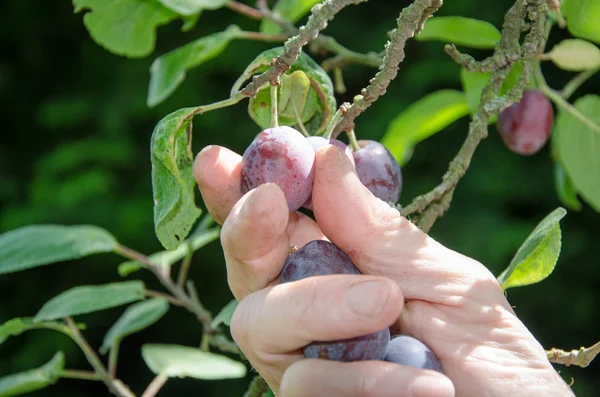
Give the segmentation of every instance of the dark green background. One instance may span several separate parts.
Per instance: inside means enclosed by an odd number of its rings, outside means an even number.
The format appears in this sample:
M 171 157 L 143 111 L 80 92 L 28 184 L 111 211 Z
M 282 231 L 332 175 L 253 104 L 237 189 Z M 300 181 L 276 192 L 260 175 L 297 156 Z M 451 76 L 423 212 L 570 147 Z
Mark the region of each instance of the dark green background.
M 195 30 L 182 34 L 179 21 L 159 29 L 156 53 L 145 59 L 131 60 L 110 54 L 91 40 L 79 15 L 74 15 L 70 1 L 13 0 L 0 2 L 0 115 L 0 232 L 35 223 L 96 224 L 107 228 L 123 243 L 148 254 L 162 248 L 153 234 L 149 141 L 154 125 L 165 115 L 181 107 L 203 104 L 226 98 L 231 86 L 250 60 L 270 44 L 234 41 L 222 56 L 189 73 L 185 82 L 166 102 L 151 110 L 145 105 L 150 65 L 155 57 L 189 41 L 223 29 L 233 22 L 248 30 L 257 29 L 258 23 L 223 10 L 203 14 Z M 498 275 L 528 234 L 545 215 L 560 205 L 553 187 L 553 167 L 548 148 L 531 157 L 520 157 L 506 150 L 492 126 L 489 138 L 479 146 L 467 176 L 460 182 L 450 211 L 433 227 L 432 236 L 449 247 L 480 260 Z M 581 213 L 570 212 L 562 222 L 563 250 L 553 276 L 538 285 L 510 290 L 508 296 L 522 319 L 545 347 L 577 348 L 599 340 L 600 269 L 594 244 L 598 244 L 600 215 L 585 206 Z M 386 96 L 359 118 L 356 131 L 360 138 L 380 139 L 390 121 L 410 103 L 439 88 L 460 88 L 457 66 L 443 53 L 443 43 L 408 43 L 406 60 Z M 116 268 L 121 259 L 109 254 L 0 277 L 0 323 L 17 316 L 33 315 L 47 299 L 77 284 L 98 284 L 119 280 Z M 147 342 L 198 345 L 201 328 L 192 315 L 175 307 L 157 325 L 124 340 L 118 374 L 139 394 L 153 377 L 140 357 L 140 346 Z M 409 1 L 376 1 L 346 10 L 326 29 L 345 45 L 358 51 L 380 51 L 399 11 Z M 418 146 L 403 172 L 405 183 L 401 204 L 436 185 L 466 135 L 468 120 L 463 119 Z M 89 368 L 73 342 L 52 331 L 33 331 L 0 344 L 0 376 L 35 367 L 49 360 L 57 348 L 67 352 L 68 368 Z M 245 103 L 195 118 L 194 152 L 209 144 L 219 144 L 241 152 L 259 130 L 246 114 Z M 207 307 L 215 311 L 232 299 L 226 283 L 223 254 L 217 241 L 195 255 L 191 274 Z M 248 380 L 206 382 L 176 379 L 168 382 L 159 396 L 242 396 Z M 510 0 L 448 1 L 437 15 L 459 15 L 484 19 L 500 26 Z M 600 361 L 584 369 L 558 367 L 566 379 L 574 378 L 577 396 L 596 396 L 600 387 Z M 62 380 L 57 385 L 30 396 L 107 396 L 103 383 Z M 85 334 L 96 348 L 122 308 L 76 318 L 89 325 Z M 360 66 L 349 66 L 345 72 L 348 94 L 339 100 L 350 100 L 368 81 L 375 70 Z M 544 70 L 551 87 L 560 88 L 571 75 L 545 64 Z M 575 97 L 600 90 L 600 75 L 577 92 Z M 130 277 L 141 276 L 153 289 L 161 288 L 153 278 L 141 272 Z M 566 35 L 562 32 L 554 32 L 551 43 Z M 475 51 L 477 58 L 488 53 Z

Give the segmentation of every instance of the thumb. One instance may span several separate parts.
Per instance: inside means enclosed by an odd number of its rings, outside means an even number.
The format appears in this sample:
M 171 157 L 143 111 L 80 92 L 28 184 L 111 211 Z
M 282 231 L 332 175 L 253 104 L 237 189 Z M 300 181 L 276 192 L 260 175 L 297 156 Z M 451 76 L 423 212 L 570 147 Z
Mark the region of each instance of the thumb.
M 316 219 L 323 232 L 331 242 L 347 253 L 355 265 L 362 273 L 389 277 L 395 280 L 402 289 L 406 299 L 416 299 L 447 304 L 466 293 L 473 280 L 495 280 L 487 268 L 476 261 L 448 249 L 435 241 L 405 218 L 400 215 L 399 211 L 377 198 L 361 183 L 350 162 L 339 148 L 328 145 L 316 151 L 315 178 L 313 186 L 313 208 Z

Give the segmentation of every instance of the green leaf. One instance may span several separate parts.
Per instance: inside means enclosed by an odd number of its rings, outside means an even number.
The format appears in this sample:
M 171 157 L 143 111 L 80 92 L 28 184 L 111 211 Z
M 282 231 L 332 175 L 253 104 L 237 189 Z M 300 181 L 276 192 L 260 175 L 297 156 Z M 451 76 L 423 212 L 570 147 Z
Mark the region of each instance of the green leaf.
M 469 105 L 470 114 L 473 115 L 477 112 L 480 102 L 483 89 L 488 83 L 490 79 L 490 73 L 470 72 L 463 68 L 460 69 L 460 78 L 465 95 Z
M 600 68 L 600 49 L 593 44 L 587 41 L 579 39 L 566 39 L 554 46 L 551 51 L 544 55 L 544 59 L 550 59 L 555 65 L 564 70 L 571 71 L 582 71 L 592 69 Z
M 561 110 L 558 115 L 554 132 L 555 136 L 553 141 L 560 162 L 582 198 L 599 213 L 600 210 L 600 96 L 594 95 L 587 95 L 577 100 L 574 104 L 575 109 L 581 114 L 582 118 L 575 117 L 572 113 Z
M 152 344 L 147 344 L 142 347 L 142 356 L 145 362 L 152 371 L 156 374 L 165 374 L 170 377 L 188 377 L 207 380 L 243 378 L 247 370 L 245 365 L 240 362 L 235 361 L 225 356 L 202 351 L 200 349 L 176 345 Z
M 600 3 L 596 0 L 571 0 L 566 3 L 563 8 L 564 14 L 568 22 L 567 26 L 570 33 L 574 36 L 593 41 L 600 44 L 600 24 L 597 22 L 600 21 Z
M 156 38 L 156 30 L 159 26 L 164 25 L 176 18 L 177 14 L 162 5 L 155 0 L 73 0 L 75 14 L 85 9 L 90 11 L 84 15 L 84 23 L 92 38 L 95 42 L 114 54 L 134 58 L 146 57 L 154 50 Z
M 328 74 L 309 56 L 302 52 L 296 61 L 286 73 L 286 76 L 282 76 L 282 81 L 288 81 L 288 87 L 290 81 L 285 78 L 298 71 L 303 72 L 310 82 L 311 88 L 306 98 L 305 107 L 302 113 L 303 122 L 307 115 L 312 115 L 311 119 L 303 124 L 311 135 L 317 135 L 323 132 L 331 119 L 337 107 L 333 84 Z M 284 47 L 276 47 L 259 54 L 250 64 L 234 84 L 231 91 L 231 96 L 239 91 L 244 82 L 256 74 L 260 74 L 270 68 L 271 60 L 279 55 Z M 261 129 L 270 127 L 270 115 L 267 110 L 271 107 L 270 98 L 270 87 L 265 87 L 257 93 L 256 98 L 251 98 L 248 105 L 248 113 Z M 295 117 L 290 117 L 289 111 L 279 121 L 279 125 L 296 126 L 297 122 Z M 295 86 L 299 80 L 293 79 Z
M 420 41 L 436 40 L 463 46 L 482 49 L 493 49 L 499 42 L 501 38 L 501 33 L 495 26 L 487 22 L 475 19 L 453 16 L 441 16 L 431 18 L 425 22 L 423 30 L 415 36 L 415 40 Z
M 426 96 L 415 102 L 396 117 L 389 125 L 386 132 L 381 141 L 391 152 L 399 162 L 402 167 L 407 161 L 413 147 L 419 142 L 440 131 L 450 124 L 469 113 L 469 106 L 464 93 L 454 90 L 439 90 Z
M 238 305 L 237 299 L 234 299 L 228 303 L 214 318 L 211 324 L 212 328 L 216 328 L 222 323 L 230 327 L 230 322 L 234 312 Z
M 151 140 L 152 183 L 154 199 L 154 214 L 155 232 L 158 239 L 167 250 L 175 250 L 188 235 L 194 223 L 200 216 L 203 211 L 195 205 L 195 181 L 192 174 L 193 155 L 191 150 L 192 136 L 192 119 L 195 108 L 185 108 L 174 112 L 163 118 L 154 129 Z
M 160 320 L 166 313 L 169 309 L 169 305 L 167 301 L 163 299 L 157 298 L 150 300 L 139 302 L 129 307 L 108 331 L 104 339 L 100 352 L 104 355 L 115 343 L 119 343 L 123 338 L 150 326 Z
M 230 0 L 158 0 L 166 7 L 176 12 L 181 15 L 187 16 L 195 14 L 205 9 L 217 9 L 222 7 Z
M 152 107 L 162 102 L 175 91 L 185 78 L 187 71 L 202 64 L 214 58 L 223 52 L 227 46 L 240 30 L 237 26 L 232 26 L 223 32 L 217 33 L 201 38 L 161 56 L 154 61 L 150 69 L 151 76 L 150 81 L 147 102 L 148 106 Z
M 13 230 L 0 235 L 0 274 L 14 272 L 62 261 L 77 259 L 93 254 L 113 251 L 118 244 L 114 237 L 105 230 L 98 227 L 89 225 L 73 226 L 49 225 L 32 225 Z
M 301 18 L 309 12 L 313 6 L 322 0 L 278 0 L 273 9 L 274 12 L 278 13 L 280 17 L 292 23 L 296 23 Z M 264 33 L 276 34 L 283 31 L 279 25 L 267 19 L 264 18 L 260 26 L 260 31 Z
M 533 284 L 541 281 L 550 275 L 554 269 L 560 253 L 561 245 L 561 232 L 559 222 L 566 214 L 565 210 L 559 207 L 542 220 L 528 237 L 519 249 L 508 267 L 497 279 L 503 290 L 510 288 Z
M 194 252 L 200 249 L 209 243 L 217 239 L 220 234 L 220 227 L 208 229 L 205 224 L 201 223 L 185 242 L 176 249 L 172 251 L 162 251 L 149 255 L 150 262 L 162 267 L 167 267 L 186 257 L 189 248 Z M 138 261 L 127 261 L 120 264 L 118 270 L 120 275 L 124 277 L 146 266 Z
M 31 317 L 26 317 L 22 318 L 15 318 L 6 322 L 0 326 L 0 344 L 4 342 L 8 337 L 17 336 L 26 331 L 38 329 L 51 329 L 69 335 L 71 334 L 70 329 L 62 322 L 51 321 L 37 322 Z M 79 329 L 85 329 L 85 324 L 77 324 Z
M 567 175 L 560 163 L 556 162 L 554 167 L 555 187 L 559 198 L 562 203 L 568 208 L 574 211 L 581 211 L 582 205 L 577 196 L 577 193 L 574 187 L 572 182 Z
M 140 281 L 130 281 L 126 282 L 114 283 L 94 286 L 81 286 L 70 289 L 60 294 L 53 298 L 44 305 L 35 316 L 34 321 L 38 322 L 46 320 L 51 320 L 98 311 L 127 304 L 144 298 L 144 284 Z
M 59 351 L 54 356 L 49 362 L 38 368 L 6 376 L 0 378 L 0 397 L 6 397 L 19 395 L 35 391 L 53 385 L 60 377 L 60 371 L 64 369 L 65 359 L 63 352 Z

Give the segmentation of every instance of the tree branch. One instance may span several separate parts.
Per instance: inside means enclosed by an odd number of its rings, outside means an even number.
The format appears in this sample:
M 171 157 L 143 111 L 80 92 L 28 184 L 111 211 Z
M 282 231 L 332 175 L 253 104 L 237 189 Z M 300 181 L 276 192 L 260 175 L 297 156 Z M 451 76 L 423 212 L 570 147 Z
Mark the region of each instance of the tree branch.
M 270 69 L 260 75 L 252 77 L 252 82 L 247 85 L 241 92 L 246 96 L 255 96 L 259 89 L 266 83 L 271 83 L 271 85 L 278 85 L 280 76 L 288 70 L 297 59 L 301 52 L 303 47 L 311 40 L 315 39 L 321 30 L 325 28 L 330 20 L 342 9 L 352 4 L 358 4 L 368 0 L 326 0 L 312 7 L 312 12 L 306 25 L 300 28 L 297 35 L 291 38 L 285 43 L 284 48 L 280 56 L 274 59 Z
M 590 347 L 586 348 L 582 347 L 578 350 L 573 350 L 569 352 L 559 349 L 553 348 L 546 352 L 550 362 L 555 363 L 562 364 L 566 366 L 575 365 L 584 368 L 588 366 L 600 352 L 600 342 L 598 342 Z
M 399 65 L 404 59 L 405 56 L 404 49 L 406 41 L 422 28 L 423 22 L 442 6 L 442 0 L 416 0 L 413 4 L 403 10 L 400 15 L 397 21 L 397 28 L 390 33 L 390 41 L 386 44 L 383 64 L 378 72 L 370 82 L 367 88 L 363 89 L 360 95 L 356 96 L 352 104 L 345 104 L 346 110 L 342 120 L 336 128 L 333 136 L 336 137 L 343 131 L 348 132 L 354 130 L 354 121 L 357 116 L 373 104 L 378 98 L 386 93 L 387 88 L 392 80 L 397 76 Z
M 416 198 L 401 211 L 404 217 L 421 211 L 421 216 L 417 224 L 423 231 L 428 231 L 438 217 L 442 216 L 449 207 L 455 187 L 468 168 L 475 150 L 480 142 L 487 137 L 490 117 L 519 100 L 526 85 L 533 67 L 538 49 L 546 40 L 548 33 L 545 28 L 547 6 L 544 0 L 532 0 L 528 1 L 518 0 L 506 14 L 500 43 L 494 54 L 486 60 L 479 62 L 466 55 L 460 54 L 455 47 L 447 46 L 446 51 L 462 66 L 469 65 L 470 70 L 492 71 L 490 81 L 483 91 L 480 105 L 469 126 L 468 135 L 460 150 L 452 161 L 440 184 L 431 191 Z M 522 62 L 523 70 L 519 82 L 504 96 L 498 96 L 502 85 L 517 59 Z M 522 32 L 527 27 L 529 31 L 522 45 L 518 42 Z M 526 18 L 530 19 L 528 24 Z

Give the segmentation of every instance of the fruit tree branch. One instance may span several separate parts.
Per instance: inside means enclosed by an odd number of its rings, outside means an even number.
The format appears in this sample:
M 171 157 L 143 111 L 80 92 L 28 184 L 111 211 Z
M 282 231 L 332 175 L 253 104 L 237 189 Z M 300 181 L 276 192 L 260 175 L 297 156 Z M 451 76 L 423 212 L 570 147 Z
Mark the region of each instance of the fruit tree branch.
M 453 192 L 458 182 L 464 175 L 469 166 L 475 150 L 480 142 L 487 137 L 489 118 L 519 100 L 533 68 L 538 49 L 546 40 L 548 32 L 545 28 L 547 5 L 544 0 L 517 0 L 506 14 L 500 43 L 492 56 L 484 61 L 478 62 L 468 56 L 461 54 L 452 46 L 447 46 L 446 50 L 461 66 L 469 65 L 470 70 L 491 71 L 490 81 L 483 91 L 480 105 L 469 126 L 467 138 L 451 163 L 440 184 L 429 192 L 413 199 L 411 203 L 402 209 L 402 214 L 405 216 L 420 212 L 421 216 L 417 224 L 421 229 L 427 232 L 438 217 L 442 216 L 449 207 Z M 523 69 L 519 82 L 505 96 L 499 96 L 500 90 L 514 63 L 520 59 Z M 521 45 L 519 40 L 522 32 L 529 30 Z
M 390 39 L 385 47 L 385 53 L 382 64 L 378 73 L 370 80 L 370 84 L 355 97 L 352 104 L 344 104 L 346 110 L 342 120 L 337 126 L 333 135 L 335 137 L 339 135 L 342 131 L 348 132 L 354 130 L 354 121 L 357 116 L 369 107 L 381 96 L 385 94 L 388 87 L 392 80 L 397 76 L 399 65 L 404 59 L 405 55 L 404 48 L 407 40 L 412 37 L 421 30 L 424 22 L 429 17 L 442 6 L 442 0 L 416 0 L 413 4 L 403 10 L 397 20 L 397 28 L 390 33 Z
M 591 362 L 600 352 L 600 342 L 598 342 L 590 347 L 586 348 L 582 347 L 578 350 L 573 350 L 569 352 L 559 349 L 553 348 L 546 352 L 550 362 L 555 363 L 562 364 L 566 366 L 575 365 L 584 368 L 588 366 Z
M 312 12 L 306 25 L 302 27 L 298 30 L 298 34 L 286 41 L 281 55 L 273 60 L 270 69 L 260 75 L 252 77 L 252 81 L 241 91 L 246 97 L 255 96 L 259 89 L 266 83 L 271 83 L 271 85 L 278 85 L 280 76 L 288 70 L 297 59 L 301 52 L 303 47 L 311 40 L 316 39 L 320 31 L 324 29 L 329 21 L 340 11 L 347 6 L 354 4 L 358 4 L 368 0 L 326 0 L 312 7 Z

